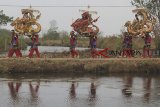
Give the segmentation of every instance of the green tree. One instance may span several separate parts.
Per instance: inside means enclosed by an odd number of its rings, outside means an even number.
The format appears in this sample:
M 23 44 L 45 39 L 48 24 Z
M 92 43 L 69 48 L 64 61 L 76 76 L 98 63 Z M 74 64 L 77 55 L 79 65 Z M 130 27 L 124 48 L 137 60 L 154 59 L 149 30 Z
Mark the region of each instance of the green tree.
M 57 31 L 58 29 L 56 19 L 55 21 L 54 19 L 50 21 L 50 27 L 48 31 Z
M 148 9 L 152 15 L 156 16 L 158 18 L 158 22 L 160 22 L 160 0 L 133 0 L 131 1 L 132 5 L 133 5 L 137 7 L 144 7 Z M 157 49 L 160 49 L 160 23 L 157 23 L 155 26 L 154 31 L 155 37 L 154 41 L 155 39 L 155 44 Z
M 58 30 L 57 23 L 55 20 L 51 20 L 53 21 L 50 21 L 50 27 L 47 32 L 47 34 L 46 32 L 43 36 L 45 37 L 42 37 L 46 40 L 47 39 L 53 40 L 51 39 L 59 39 L 60 38 L 60 34 L 56 31 Z
M 60 38 L 60 36 L 58 32 L 57 31 L 53 31 L 49 30 L 48 32 L 43 35 L 43 39 L 48 40 L 53 40 L 51 39 L 55 40 L 54 39 L 56 40 Z
M 0 52 L 5 51 L 6 51 L 8 47 L 8 43 L 10 42 L 10 31 L 5 29 L 0 29 L 0 44 L 1 42 L 0 48 Z M 3 10 L 1 10 L 0 13 L 0 27 L 3 25 L 7 25 L 7 23 L 11 22 L 13 19 L 13 17 L 6 16 L 3 12 Z
M 6 16 L 3 12 L 3 10 L 1 10 L 0 13 L 0 26 L 3 25 L 7 25 L 7 23 L 11 22 L 13 19 L 13 17 Z

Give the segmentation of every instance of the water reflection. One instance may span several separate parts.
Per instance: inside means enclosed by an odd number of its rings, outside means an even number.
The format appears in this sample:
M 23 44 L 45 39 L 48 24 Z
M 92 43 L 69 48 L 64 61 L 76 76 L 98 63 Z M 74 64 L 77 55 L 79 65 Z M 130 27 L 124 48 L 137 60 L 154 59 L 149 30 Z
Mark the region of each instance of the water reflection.
M 141 84 L 142 88 L 143 92 L 142 91 L 143 95 L 142 97 L 143 101 L 148 102 L 150 101 L 151 93 L 151 87 L 152 83 L 151 85 L 152 79 L 149 77 L 144 77 L 142 80 L 142 86 Z M 122 90 L 122 94 L 126 97 L 132 97 L 132 92 L 133 94 L 132 90 L 133 92 L 133 86 L 132 88 L 133 84 L 133 77 L 131 76 L 124 76 L 123 81 L 123 85 L 124 83 Z M 137 92 L 141 93 L 140 90 Z
M 39 91 L 40 83 L 39 81 L 34 84 L 31 82 L 29 82 L 30 98 L 30 105 L 34 105 L 34 107 L 38 107 L 39 102 L 40 100 L 38 92 Z
M 21 86 L 21 83 L 17 82 L 16 83 L 12 82 L 8 82 L 8 86 L 10 93 L 10 98 L 9 98 L 11 102 L 10 103 L 14 105 L 18 105 L 16 104 L 19 103 L 20 98 L 19 97 L 19 90 Z
M 21 83 L 15 82 L 17 83 L 9 82 L 8 81 L 9 92 L 10 90 L 10 95 L 13 100 L 14 101 L 18 101 L 19 97 L 18 93 L 21 86 Z
M 151 95 L 151 78 L 149 77 L 147 77 L 143 79 L 143 83 L 144 93 L 144 101 L 149 102 Z
M 29 87 L 32 98 L 38 98 L 38 94 L 40 82 L 36 82 L 38 83 L 34 86 L 33 85 L 30 81 L 29 83 Z
M 26 101 L 26 99 L 28 104 L 26 105 L 31 105 L 35 107 L 38 106 L 40 100 L 38 96 L 39 86 L 40 86 L 40 82 L 38 82 L 35 84 L 34 85 L 30 82 L 28 83 L 30 95 L 30 98 L 27 98 L 27 96 L 22 96 L 22 93 L 18 92 L 21 90 L 19 89 L 23 89 L 22 84 L 21 82 L 8 82 L 8 86 L 10 94 L 10 98 L 9 98 L 11 102 L 10 103 L 16 106 L 21 105 L 23 105 L 22 101 Z
M 0 86 L 2 86 L 0 95 L 2 96 L 1 99 L 2 100 L 6 102 L 2 104 L 1 100 L 2 107 L 10 106 L 21 107 L 42 107 L 40 106 L 46 107 L 50 107 L 53 102 L 55 107 L 106 107 L 106 105 L 110 106 L 111 107 L 116 107 L 116 105 L 120 106 L 121 107 L 128 107 L 132 106 L 137 107 L 138 105 L 142 107 L 144 107 L 148 104 L 152 105 L 152 106 L 156 104 L 159 105 L 160 103 L 160 96 L 159 92 L 160 86 L 159 78 L 149 77 L 134 77 L 129 75 L 125 75 L 125 76 L 118 78 L 120 77 L 108 78 L 109 77 L 94 79 L 90 78 L 86 79 L 80 78 L 79 81 L 76 78 L 77 81 L 70 82 L 59 79 L 54 81 L 54 78 L 53 80 L 48 82 L 41 80 L 41 83 L 40 81 L 28 82 L 6 82 L 0 81 Z M 10 90 L 6 90 L 6 88 L 8 89 Z M 33 80 L 28 80 L 31 81 Z M 8 93 L 10 94 L 5 94 Z
M 90 96 L 88 96 L 92 99 L 96 97 L 96 87 L 94 82 L 92 82 L 90 86 Z
M 85 105 L 86 104 L 92 107 L 95 107 L 96 103 L 96 89 L 97 87 L 95 83 L 93 82 L 92 82 L 88 85 L 86 87 L 85 92 L 88 93 L 89 96 L 88 97 L 86 96 L 82 97 L 80 93 L 82 92 L 80 91 L 82 87 L 80 87 L 84 85 L 83 84 L 78 87 L 79 86 L 78 82 L 74 82 L 76 81 L 72 82 L 71 83 L 69 90 L 69 93 L 70 105 L 68 106 L 72 107 L 76 107 L 77 104 L 80 104 Z M 87 87 L 89 88 L 89 93 L 87 88 Z M 80 102 L 81 101 L 83 102 Z
M 132 95 L 132 91 L 133 77 L 131 76 L 126 76 L 128 75 L 124 76 L 123 81 L 124 85 L 122 86 L 124 86 L 122 90 L 123 95 L 127 97 L 131 97 Z
M 78 86 L 79 85 L 74 82 L 71 83 L 70 92 L 70 98 L 72 99 L 76 98 L 76 89 Z
M 89 99 L 89 105 L 92 107 L 96 107 L 96 103 L 97 99 L 96 93 L 97 85 L 93 82 L 91 82 L 90 86 Z

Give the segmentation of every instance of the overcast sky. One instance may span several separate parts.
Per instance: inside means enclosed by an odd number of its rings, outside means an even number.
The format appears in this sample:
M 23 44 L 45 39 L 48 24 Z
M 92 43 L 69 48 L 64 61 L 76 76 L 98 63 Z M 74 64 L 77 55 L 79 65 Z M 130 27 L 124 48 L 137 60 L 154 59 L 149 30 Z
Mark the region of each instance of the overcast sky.
M 88 5 L 93 6 L 131 6 L 130 0 L 0 0 L 0 5 L 22 5 L 29 6 L 30 4 L 33 6 L 80 6 L 87 6 L 85 7 L 32 7 L 41 11 L 42 15 L 39 21 L 39 22 L 42 26 L 42 32 L 46 31 L 49 27 L 49 22 L 53 19 L 57 21 L 57 25 L 59 28 L 59 30 L 62 30 L 69 31 L 73 29 L 70 26 L 72 22 L 72 19 L 76 20 L 77 18 L 81 18 L 81 14 L 79 11 L 79 9 L 87 9 L 87 7 Z M 95 18 L 99 16 L 101 16 L 96 24 L 97 25 L 98 25 L 100 29 L 104 34 L 105 35 L 119 34 L 120 32 L 120 30 L 126 21 L 131 20 L 134 18 L 134 14 L 132 13 L 132 9 L 136 8 L 134 7 L 91 7 L 90 10 L 99 12 L 98 13 L 98 15 L 94 15 Z M 0 6 L 0 10 L 4 10 L 4 14 L 5 13 L 10 16 L 13 16 L 14 18 L 18 17 L 22 17 L 21 13 L 21 9 L 25 7 L 6 7 Z M 12 27 L 8 26 L 7 27 L 8 29 L 12 29 Z

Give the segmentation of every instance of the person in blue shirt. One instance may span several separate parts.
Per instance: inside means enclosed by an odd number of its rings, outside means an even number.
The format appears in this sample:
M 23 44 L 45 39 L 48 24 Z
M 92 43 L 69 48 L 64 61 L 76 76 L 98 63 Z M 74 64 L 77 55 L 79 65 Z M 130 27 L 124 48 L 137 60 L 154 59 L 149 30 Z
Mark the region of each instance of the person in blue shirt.
M 11 42 L 8 53 L 8 57 L 12 57 L 15 52 L 16 56 L 17 57 L 22 57 L 22 53 L 20 51 L 19 47 L 19 43 L 18 34 L 13 30 L 11 30 Z
M 96 48 L 97 44 L 97 36 L 93 34 L 95 33 L 91 32 L 90 37 L 90 42 L 91 50 L 91 54 L 92 58 L 94 58 L 98 55 L 97 52 Z
M 126 32 L 124 33 L 123 46 L 123 51 L 122 56 L 124 57 L 125 54 L 127 56 L 125 57 L 129 57 L 133 56 L 132 53 L 132 36 L 128 34 L 130 33 Z

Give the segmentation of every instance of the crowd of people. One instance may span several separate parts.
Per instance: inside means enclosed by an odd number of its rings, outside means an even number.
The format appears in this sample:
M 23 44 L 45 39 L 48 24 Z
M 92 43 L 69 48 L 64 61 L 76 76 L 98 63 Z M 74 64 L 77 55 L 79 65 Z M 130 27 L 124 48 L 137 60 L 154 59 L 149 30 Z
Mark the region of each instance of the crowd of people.
M 15 52 L 16 57 L 22 57 L 22 54 L 19 47 L 19 41 L 18 37 L 19 37 L 17 33 L 13 30 L 11 30 L 11 41 L 8 53 L 8 57 L 12 57 Z M 122 57 L 126 56 L 129 57 L 133 57 L 132 50 L 132 35 L 131 35 L 127 32 L 124 33 L 124 38 L 122 42 L 122 46 L 123 50 Z M 39 35 L 35 33 L 33 32 L 35 31 L 31 31 L 31 34 L 27 36 L 31 39 L 32 43 L 31 41 L 31 45 L 30 43 L 31 47 L 29 51 L 28 57 L 31 58 L 33 57 L 34 51 L 39 59 L 40 57 L 40 53 L 38 49 L 39 41 Z M 76 57 L 77 59 L 79 56 L 79 54 L 77 50 L 76 51 L 77 40 L 77 36 L 74 31 L 71 31 L 70 34 L 70 49 L 71 57 L 74 58 Z M 146 32 L 142 37 L 144 41 L 143 53 L 143 57 L 147 57 L 146 56 L 150 57 L 149 52 L 151 45 L 151 40 L 152 40 L 151 36 L 149 32 Z M 91 57 L 94 58 L 99 55 L 97 49 L 96 50 L 97 42 L 97 37 L 94 33 L 90 33 L 89 45 L 90 47 L 91 53 Z
M 70 50 L 72 58 L 79 57 L 79 54 L 77 50 L 75 49 L 77 44 L 77 36 L 74 31 L 71 31 L 70 34 Z M 96 50 L 97 40 L 97 36 L 92 33 L 91 32 L 90 37 L 89 45 L 91 49 L 91 54 L 92 58 L 94 58 L 98 55 L 98 51 Z
M 127 32 L 124 32 L 123 37 L 124 35 L 123 39 L 122 44 L 123 53 L 122 51 L 122 57 L 134 57 L 133 50 L 132 37 L 133 39 L 132 35 Z M 142 36 L 143 41 L 144 39 L 143 53 L 142 57 L 151 57 L 150 53 L 151 43 L 152 38 L 151 37 L 150 32 L 145 32 Z M 99 56 L 99 53 L 96 48 L 97 44 L 97 36 L 91 33 L 90 36 L 89 47 L 90 45 L 91 51 L 91 57 L 94 58 L 97 56 Z M 77 36 L 76 36 L 74 31 L 71 31 L 70 36 L 70 43 L 71 49 L 70 47 L 71 51 L 71 54 L 73 58 L 78 56 L 78 53 L 75 48 L 76 48 L 77 40 Z M 144 27 L 146 27 L 145 25 Z

